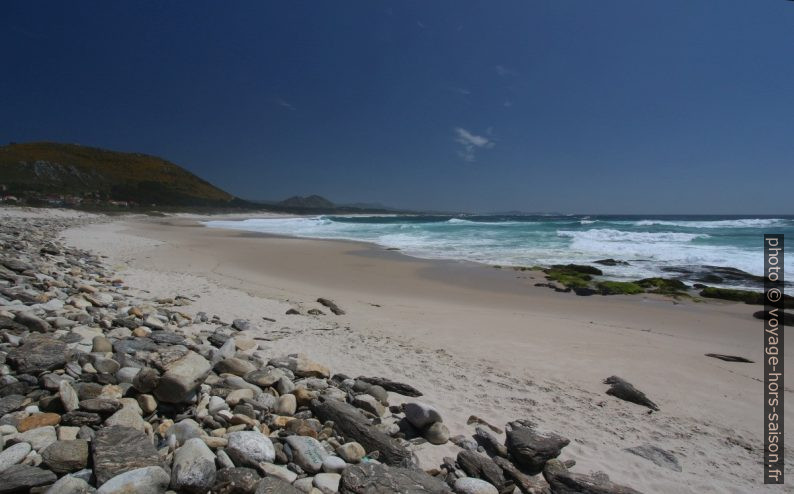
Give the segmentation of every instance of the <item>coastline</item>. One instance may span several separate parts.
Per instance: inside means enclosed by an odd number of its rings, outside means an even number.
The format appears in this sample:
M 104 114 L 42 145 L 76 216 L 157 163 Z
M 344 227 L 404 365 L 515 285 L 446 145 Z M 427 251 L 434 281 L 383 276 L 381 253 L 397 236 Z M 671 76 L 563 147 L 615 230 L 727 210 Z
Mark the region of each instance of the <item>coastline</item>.
M 68 243 L 106 255 L 129 285 L 170 297 L 182 292 L 195 300 L 188 310 L 261 319 L 264 314 L 281 314 L 294 307 L 305 315 L 276 317 L 277 322 L 261 324 L 275 353 L 302 351 L 349 375 L 377 375 L 414 382 L 426 393 L 426 401 L 444 410 L 452 435 L 472 433 L 465 421 L 471 413 L 497 424 L 522 417 L 537 421 L 541 429 L 558 432 L 574 440 L 562 456 L 578 461 L 577 471 L 606 471 L 613 480 L 649 492 L 760 492 L 761 385 L 756 378 L 761 375 L 760 321 L 752 318 L 753 306 L 724 302 L 691 303 L 649 296 L 578 297 L 532 286 L 535 280 L 516 278 L 527 274 L 450 261 L 421 260 L 364 243 L 267 236 L 205 228 L 195 223 L 196 217 L 141 218 L 131 217 L 70 230 L 64 235 Z M 661 412 L 648 415 L 643 408 L 606 396 L 602 379 L 614 374 L 629 380 L 660 405 Z M 622 449 L 648 443 L 673 451 L 682 463 L 683 473 L 668 471 Z M 305 316 L 318 297 L 330 297 L 347 311 L 345 316 Z M 752 364 L 729 363 L 705 357 L 704 352 L 741 355 L 756 361 Z M 428 465 L 447 447 L 426 449 Z

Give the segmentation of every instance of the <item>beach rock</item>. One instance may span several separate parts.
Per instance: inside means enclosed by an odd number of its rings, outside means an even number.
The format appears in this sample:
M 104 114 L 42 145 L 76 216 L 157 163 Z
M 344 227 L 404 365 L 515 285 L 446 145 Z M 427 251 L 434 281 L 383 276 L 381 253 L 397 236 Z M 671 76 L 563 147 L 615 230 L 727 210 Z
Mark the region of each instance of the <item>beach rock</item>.
M 470 477 L 465 477 L 456 480 L 454 484 L 454 492 L 461 494 L 498 494 L 499 491 L 492 485 L 486 481 Z
M 347 467 L 347 463 L 341 458 L 337 456 L 329 455 L 323 461 L 322 468 L 323 472 L 330 473 L 340 473 Z
M 31 451 L 31 445 L 26 442 L 21 442 L 11 446 L 0 452 L 0 473 L 21 462 Z
M 267 388 L 273 386 L 281 379 L 286 378 L 284 371 L 282 369 L 274 368 L 268 368 L 254 371 L 244 376 L 245 381 L 263 388 Z
M 488 482 L 500 492 L 508 492 L 512 491 L 512 484 L 509 484 L 504 477 L 502 470 L 496 463 L 488 457 L 472 451 L 462 450 L 457 454 L 457 462 L 461 469 L 466 472 L 468 476 L 483 479 Z
M 478 426 L 475 429 L 475 433 L 473 437 L 479 446 L 482 446 L 487 453 L 492 456 L 500 456 L 506 458 L 508 457 L 508 452 L 507 447 L 499 442 L 499 440 L 482 427 Z
M 776 319 L 782 319 L 784 327 L 790 327 L 794 326 L 794 314 L 792 311 L 784 312 L 777 311 L 777 317 L 774 316 L 768 311 L 761 310 L 763 311 L 757 311 L 752 314 L 754 318 L 767 320 L 775 318 Z
M 604 384 L 609 384 L 610 386 L 606 393 L 626 401 L 645 406 L 654 411 L 658 411 L 659 409 L 657 405 L 649 399 L 647 397 L 644 393 L 635 388 L 633 385 L 619 377 L 615 376 L 611 376 L 603 380 Z
M 203 434 L 202 428 L 194 419 L 186 418 L 176 423 L 167 429 L 166 434 L 165 432 L 166 437 L 173 435 L 177 445 L 183 445 L 189 440 L 195 438 L 200 438 Z
M 57 440 L 57 435 L 54 426 L 46 426 L 33 429 L 19 434 L 14 437 L 15 442 L 26 442 L 30 444 L 35 451 L 39 452 Z
M 9 467 L 0 474 L 0 494 L 8 493 L 29 492 L 32 488 L 52 484 L 57 480 L 57 476 L 50 471 L 24 464 L 18 464 Z
M 554 459 L 547 462 L 543 471 L 543 475 L 550 486 L 552 493 L 557 494 L 641 494 L 640 492 L 628 487 L 615 484 L 610 481 L 597 476 L 593 476 L 575 473 L 570 472 L 559 460 Z
M 422 396 L 422 393 L 412 386 L 402 383 L 383 378 L 359 376 L 356 380 L 366 382 L 370 384 L 380 386 L 387 391 L 405 396 L 414 397 L 418 397 Z
M 170 480 L 169 476 L 160 466 L 150 466 L 127 470 L 109 479 L 99 487 L 96 494 L 163 494 L 168 487 Z
M 528 476 L 523 473 L 507 459 L 499 456 L 496 456 L 491 459 L 502 469 L 505 478 L 511 480 L 520 491 L 524 494 L 547 494 L 549 491 L 547 482 L 541 476 Z
M 261 480 L 257 486 L 255 494 L 302 494 L 302 492 L 294 487 L 289 483 L 283 480 L 273 477 L 266 477 Z
M 64 380 L 60 382 L 59 387 L 59 391 L 60 399 L 63 405 L 65 410 L 68 412 L 75 410 L 79 407 L 79 399 L 77 393 L 74 389 L 69 382 Z
M 259 470 L 267 477 L 275 477 L 291 484 L 297 479 L 298 475 L 287 467 L 264 462 L 259 464 Z
M 340 485 L 340 492 L 346 494 L 395 493 L 410 493 L 414 494 L 423 493 L 447 494 L 452 492 L 448 486 L 440 480 L 420 470 L 407 468 L 391 467 L 382 464 L 368 463 L 364 463 L 352 466 L 345 469 L 342 475 Z
M 722 354 L 709 353 L 704 356 L 710 357 L 729 362 L 748 363 L 753 363 L 753 361 L 743 357 L 737 356 L 726 355 Z
M 275 408 L 275 413 L 281 415 L 292 415 L 296 412 L 297 404 L 296 397 L 292 394 L 287 394 L 279 397 L 277 404 Z
M 363 394 L 355 397 L 353 401 L 353 405 L 374 415 L 377 417 L 381 417 L 386 413 L 386 408 L 373 396 L 367 394 Z
M 89 452 L 88 442 L 80 439 L 65 441 L 56 441 L 43 450 L 41 454 L 44 463 L 49 469 L 58 474 L 62 474 L 76 471 L 85 468 L 88 462 Z
M 17 426 L 18 432 L 25 432 L 34 429 L 44 427 L 57 425 L 61 421 L 61 416 L 55 413 L 36 413 L 20 420 Z
M 261 478 L 255 469 L 240 467 L 233 468 L 225 468 L 218 471 L 216 475 L 215 482 L 212 488 L 212 492 L 218 494 L 254 494 Z
M 533 428 L 516 421 L 508 424 L 506 435 L 506 445 L 509 452 L 519 467 L 529 475 L 535 475 L 543 470 L 543 467 L 548 460 L 558 457 L 561 453 L 561 449 L 571 442 L 567 439 L 555 434 L 543 434 L 536 432 Z
M 287 436 L 286 442 L 292 450 L 294 461 L 304 470 L 311 473 L 315 473 L 321 471 L 323 463 L 328 454 L 320 442 L 313 438 L 308 436 L 296 436 Z
M 20 312 L 16 314 L 14 321 L 25 326 L 32 331 L 43 333 L 53 330 L 52 329 L 51 325 L 46 321 L 28 312 Z
M 313 486 L 318 489 L 324 494 L 332 494 L 338 492 L 341 479 L 341 475 L 336 473 L 319 473 L 313 477 Z
M 403 411 L 408 422 L 413 426 L 421 430 L 431 425 L 436 422 L 441 422 L 443 421 L 438 411 L 433 407 L 427 404 L 418 402 L 403 403 Z
M 389 465 L 402 465 L 411 463 L 411 455 L 405 446 L 384 432 L 368 423 L 368 422 L 358 409 L 346 403 L 330 400 L 322 402 L 315 400 L 311 402 L 311 411 L 322 421 L 332 421 L 336 430 L 348 440 L 357 442 L 368 451 L 379 451 L 379 460 Z
M 205 492 L 214 484 L 216 473 L 215 456 L 206 444 L 200 438 L 191 438 L 175 451 L 172 467 L 171 482 L 170 487 L 176 490 L 197 493 Z
M 120 426 L 113 426 L 100 429 L 92 442 L 94 470 L 99 486 L 117 475 L 133 470 L 160 466 L 160 459 L 156 450 L 146 435 L 140 431 L 132 428 Z M 166 479 L 164 486 L 168 485 L 170 479 Z
M 69 475 L 67 475 L 62 477 L 50 487 L 46 492 L 46 494 L 92 494 L 97 491 L 83 479 Z
M 252 363 L 242 359 L 233 357 L 219 361 L 214 367 L 215 371 L 219 373 L 228 373 L 242 377 L 256 370 L 256 368 Z
M 159 373 L 154 369 L 146 367 L 140 370 L 133 379 L 132 384 L 136 390 L 142 393 L 151 393 L 157 386 L 159 382 Z
M 27 399 L 26 397 L 21 395 L 15 394 L 10 394 L 0 398 L 0 417 L 18 409 L 22 407 L 26 403 Z
M 239 431 L 229 434 L 228 439 L 228 443 L 225 451 L 237 466 L 249 466 L 256 467 L 258 463 L 263 462 L 272 463 L 275 459 L 275 449 L 270 439 L 259 432 L 253 431 Z
M 344 315 L 345 313 L 335 302 L 329 299 L 323 298 L 317 298 L 317 302 L 326 307 L 332 312 L 336 315 Z
M 362 458 L 366 455 L 366 452 L 360 444 L 356 442 L 348 442 L 336 448 L 336 452 L 342 459 L 348 463 L 352 463 L 354 464 L 360 462 Z
M 173 362 L 166 367 L 166 371 L 160 379 L 153 393 L 158 400 L 167 403 L 179 403 L 190 399 L 197 387 L 204 381 L 211 371 L 210 363 L 204 357 L 190 350 L 185 356 Z
M 64 367 L 66 361 L 67 347 L 65 343 L 45 336 L 31 335 L 25 339 L 23 344 L 15 348 L 8 353 L 7 359 L 16 369 L 20 374 L 36 374 Z
M 92 352 L 99 353 L 111 353 L 113 350 L 112 343 L 105 336 L 101 335 L 96 335 L 92 340 Z
M 646 459 L 663 468 L 678 472 L 683 471 L 675 455 L 671 452 L 653 445 L 646 444 L 640 446 L 625 448 L 626 451 Z
M 116 412 L 122 408 L 122 403 L 116 399 L 100 398 L 93 398 L 89 399 L 83 400 L 78 403 L 78 407 L 85 412 L 90 412 L 109 415 Z
M 449 441 L 450 433 L 447 427 L 441 422 L 435 422 L 422 432 L 422 436 L 430 443 L 436 445 L 441 445 L 446 443 Z

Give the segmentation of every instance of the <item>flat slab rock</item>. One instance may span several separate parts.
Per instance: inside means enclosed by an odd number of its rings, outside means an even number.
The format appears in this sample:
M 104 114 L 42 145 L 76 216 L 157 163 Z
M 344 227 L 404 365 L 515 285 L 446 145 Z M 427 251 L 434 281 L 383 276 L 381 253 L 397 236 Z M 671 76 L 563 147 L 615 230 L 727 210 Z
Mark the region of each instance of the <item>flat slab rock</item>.
M 568 471 L 562 463 L 557 460 L 551 460 L 547 464 L 542 474 L 551 487 L 551 491 L 555 494 L 643 494 L 638 491 L 629 487 L 616 484 L 608 480 L 589 475 L 575 473 Z
M 635 388 L 632 384 L 617 376 L 611 376 L 603 380 L 604 384 L 609 384 L 610 388 L 605 392 L 608 394 L 623 400 L 644 406 L 654 411 L 658 411 L 659 407 L 652 401 L 641 391 Z
M 274 477 L 266 477 L 261 480 L 257 486 L 255 494 L 303 494 L 303 492 L 285 481 Z
M 0 493 L 15 493 L 28 492 L 31 488 L 51 484 L 57 480 L 57 476 L 51 471 L 40 468 L 22 464 L 18 464 L 10 467 L 0 474 Z
M 651 445 L 646 444 L 639 446 L 627 448 L 624 450 L 646 459 L 663 468 L 678 472 L 683 471 L 675 455 L 670 451 Z
M 101 485 L 116 475 L 136 469 L 153 466 L 161 466 L 159 455 L 149 439 L 144 433 L 130 427 L 118 426 L 113 426 L 100 429 L 92 442 L 94 467 L 94 472 L 97 478 L 97 483 Z
M 393 493 L 451 493 L 450 488 L 445 483 L 421 470 L 388 466 L 381 464 L 363 463 L 346 468 L 342 474 L 340 485 L 340 493 L 346 494 Z
M 46 371 L 62 368 L 66 363 L 67 346 L 64 342 L 47 337 L 35 335 L 32 335 L 25 339 L 23 344 L 9 352 L 7 357 L 10 363 L 16 368 L 19 373 L 26 374 L 37 374 Z

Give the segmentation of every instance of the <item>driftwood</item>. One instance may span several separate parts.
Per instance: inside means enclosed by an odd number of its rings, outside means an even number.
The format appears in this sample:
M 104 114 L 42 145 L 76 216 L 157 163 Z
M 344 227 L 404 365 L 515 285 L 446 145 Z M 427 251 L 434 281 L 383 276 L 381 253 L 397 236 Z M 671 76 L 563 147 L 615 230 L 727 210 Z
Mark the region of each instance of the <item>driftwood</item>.
M 377 377 L 370 377 L 360 376 L 356 379 L 373 385 L 377 385 L 382 387 L 387 391 L 405 396 L 414 397 L 419 397 L 424 395 L 411 385 L 389 380 L 389 379 Z
M 638 390 L 630 383 L 617 376 L 611 376 L 603 380 L 604 384 L 608 384 L 612 386 L 605 392 L 609 395 L 611 395 L 626 401 L 645 406 L 654 411 L 658 411 L 659 409 L 657 405 L 646 396 L 643 392 Z
M 500 428 L 491 424 L 483 419 L 475 415 L 471 415 L 467 421 L 467 425 L 477 424 L 486 426 L 494 432 L 501 435 L 504 431 Z
M 379 460 L 388 465 L 399 466 L 408 466 L 412 464 L 411 454 L 407 449 L 389 435 L 372 426 L 361 412 L 356 408 L 344 402 L 333 400 L 327 400 L 322 402 L 318 400 L 312 400 L 311 405 L 312 412 L 322 421 L 333 421 L 336 429 L 347 439 L 360 443 L 368 453 L 374 451 L 379 451 Z
M 317 298 L 317 302 L 326 307 L 332 312 L 336 315 L 344 315 L 345 313 L 336 303 L 331 300 L 324 298 Z

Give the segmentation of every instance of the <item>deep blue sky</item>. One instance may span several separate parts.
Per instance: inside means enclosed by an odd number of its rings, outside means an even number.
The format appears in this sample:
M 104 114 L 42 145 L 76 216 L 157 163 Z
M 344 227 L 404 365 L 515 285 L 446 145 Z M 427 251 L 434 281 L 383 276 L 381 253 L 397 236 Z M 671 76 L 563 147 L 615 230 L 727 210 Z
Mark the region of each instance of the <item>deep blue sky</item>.
M 171 160 L 241 197 L 277 199 L 316 192 L 338 202 L 380 202 L 391 206 L 479 211 L 511 210 L 607 213 L 794 213 L 794 2 L 782 0 L 594 0 L 448 1 L 118 2 L 6 1 L 0 5 L 0 141 L 52 140 L 149 153 Z

